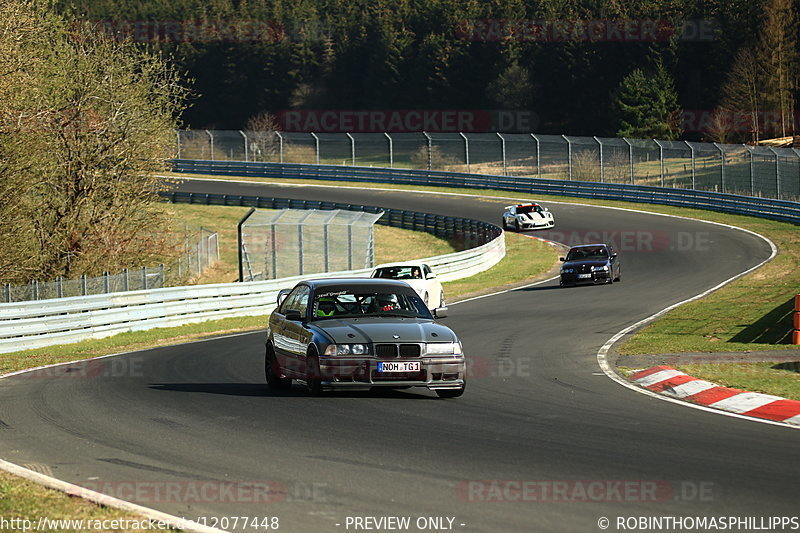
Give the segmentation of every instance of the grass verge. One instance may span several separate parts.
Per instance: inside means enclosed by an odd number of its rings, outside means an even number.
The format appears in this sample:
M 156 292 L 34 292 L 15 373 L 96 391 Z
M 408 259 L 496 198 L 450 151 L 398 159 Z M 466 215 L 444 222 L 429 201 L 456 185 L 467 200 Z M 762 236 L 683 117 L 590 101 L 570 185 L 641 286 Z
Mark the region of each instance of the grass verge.
M 132 521 L 141 522 L 141 516 L 99 506 L 79 498 L 69 496 L 59 491 L 46 488 L 32 482 L 26 481 L 0 470 L 0 516 L 14 526 L 12 519 L 19 518 L 31 520 L 28 531 L 37 526 L 37 522 L 41 516 L 51 520 L 84 520 L 84 526 L 89 526 L 96 521 L 118 521 L 117 525 L 133 525 Z M 51 524 L 52 529 L 46 531 L 72 532 L 101 531 L 128 532 L 141 531 L 141 529 L 90 527 L 79 529 L 72 527 L 60 527 Z M 0 532 L 24 531 L 21 523 L 17 522 L 17 526 L 7 528 L 0 525 Z M 107 522 L 103 525 L 114 525 Z
M 800 374 L 795 363 L 779 363 L 764 362 L 760 363 L 730 363 L 677 365 L 677 369 L 690 375 L 724 386 L 754 392 L 759 392 L 800 401 Z

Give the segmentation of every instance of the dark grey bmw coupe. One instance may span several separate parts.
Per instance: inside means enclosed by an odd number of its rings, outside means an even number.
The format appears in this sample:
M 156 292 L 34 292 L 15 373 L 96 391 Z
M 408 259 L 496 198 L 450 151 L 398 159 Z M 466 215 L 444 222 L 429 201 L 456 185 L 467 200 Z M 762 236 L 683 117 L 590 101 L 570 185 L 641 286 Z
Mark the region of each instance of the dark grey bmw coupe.
M 355 389 L 377 387 L 426 387 L 444 398 L 459 397 L 465 390 L 465 360 L 460 342 L 454 332 L 434 319 L 446 316 L 446 308 L 429 309 L 411 286 L 402 281 L 364 278 L 303 280 L 293 288 L 280 291 L 276 308 L 270 316 L 266 339 L 265 373 L 268 386 L 275 389 L 288 389 L 293 379 L 302 380 L 313 395 L 328 389 Z
M 621 280 L 621 262 L 617 253 L 610 244 L 588 244 L 572 247 L 565 258 L 559 258 L 564 262 L 560 271 L 560 286 L 583 284 L 611 283 Z

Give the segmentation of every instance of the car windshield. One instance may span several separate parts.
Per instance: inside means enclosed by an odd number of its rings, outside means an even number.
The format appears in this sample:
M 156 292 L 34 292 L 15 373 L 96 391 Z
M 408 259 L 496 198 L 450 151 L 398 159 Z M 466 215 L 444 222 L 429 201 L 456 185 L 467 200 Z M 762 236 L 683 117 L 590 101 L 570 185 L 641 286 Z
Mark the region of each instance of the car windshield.
M 422 277 L 420 268 L 416 266 L 394 266 L 390 267 L 386 267 L 377 269 L 372 277 L 379 278 L 404 280 L 411 279 L 421 279 Z
M 522 206 L 517 206 L 516 212 L 519 214 L 527 214 L 533 212 L 542 212 L 543 209 L 538 205 L 524 205 Z
M 603 259 L 608 259 L 608 253 L 605 247 L 582 247 L 580 248 L 574 248 L 570 250 L 566 258 L 567 261 Z
M 432 319 L 430 312 L 419 296 L 411 290 L 407 292 L 401 291 L 394 292 L 369 290 L 333 290 L 325 289 L 314 296 L 312 312 L 312 320 L 322 320 L 334 318 L 345 318 L 373 316 L 379 317 L 394 316 Z

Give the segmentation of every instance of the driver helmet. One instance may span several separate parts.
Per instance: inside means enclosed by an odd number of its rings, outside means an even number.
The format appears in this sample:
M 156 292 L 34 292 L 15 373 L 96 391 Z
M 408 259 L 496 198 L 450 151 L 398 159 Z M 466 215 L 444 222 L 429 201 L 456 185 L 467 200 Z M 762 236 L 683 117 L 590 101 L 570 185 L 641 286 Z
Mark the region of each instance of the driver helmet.
M 378 294 L 377 296 L 378 308 L 382 311 L 387 311 L 399 309 L 398 297 L 394 294 Z
M 322 297 L 318 300 L 316 316 L 321 317 L 328 317 L 333 315 L 335 310 L 335 301 L 333 297 Z

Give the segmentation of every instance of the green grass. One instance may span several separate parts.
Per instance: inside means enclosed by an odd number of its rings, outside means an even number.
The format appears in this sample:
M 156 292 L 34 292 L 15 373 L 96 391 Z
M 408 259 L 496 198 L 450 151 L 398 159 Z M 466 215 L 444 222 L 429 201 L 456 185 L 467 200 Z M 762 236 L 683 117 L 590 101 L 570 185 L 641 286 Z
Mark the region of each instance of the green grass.
M 87 501 L 72 497 L 58 491 L 45 488 L 35 483 L 23 480 L 0 470 L 0 518 L 7 520 L 18 518 L 32 520 L 29 531 L 34 530 L 38 519 L 44 517 L 54 520 L 64 519 L 141 521 L 141 517 L 125 512 L 96 505 Z M 58 532 L 99 531 L 109 531 L 124 532 L 143 531 L 140 529 L 87 529 L 59 528 Z M 1 532 L 14 532 L 23 531 L 21 527 L 0 527 Z
M 733 388 L 754 392 L 769 394 L 800 401 L 800 376 L 796 364 L 765 363 L 734 363 L 678 365 L 677 369 L 688 374 L 714 383 Z

